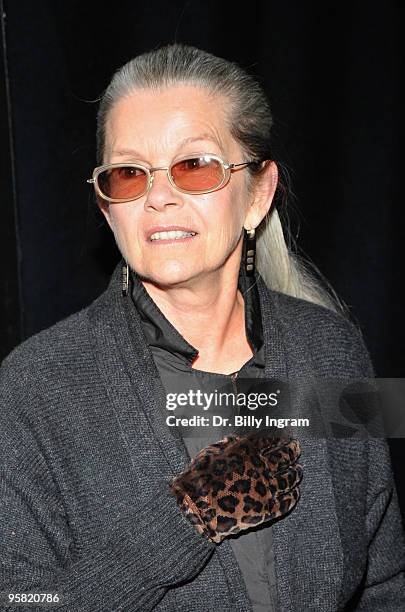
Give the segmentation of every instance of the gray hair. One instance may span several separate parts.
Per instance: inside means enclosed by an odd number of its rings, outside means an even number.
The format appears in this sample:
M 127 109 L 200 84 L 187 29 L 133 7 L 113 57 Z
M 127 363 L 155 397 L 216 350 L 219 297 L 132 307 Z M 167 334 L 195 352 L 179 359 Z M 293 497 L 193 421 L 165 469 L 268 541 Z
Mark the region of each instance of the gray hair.
M 248 167 L 250 181 L 257 179 L 262 167 L 260 161 L 272 159 L 270 144 L 270 132 L 273 122 L 268 100 L 264 91 L 257 81 L 237 64 L 215 56 L 207 52 L 188 45 L 174 43 L 137 56 L 124 65 L 115 73 L 100 102 L 97 120 L 97 153 L 98 163 L 102 163 L 104 150 L 106 121 L 113 106 L 122 98 L 139 89 L 158 89 L 184 83 L 203 87 L 212 93 L 226 97 L 228 104 L 228 127 L 233 137 L 237 141 L 248 158 L 258 160 L 258 164 Z M 345 312 L 345 307 L 332 288 L 313 263 L 298 254 L 296 245 L 289 231 L 289 222 L 285 223 L 284 232 L 277 209 L 274 204 L 257 230 L 257 269 L 267 286 L 271 289 L 321 305 L 334 311 Z M 285 186 L 279 184 L 279 190 L 286 192 Z

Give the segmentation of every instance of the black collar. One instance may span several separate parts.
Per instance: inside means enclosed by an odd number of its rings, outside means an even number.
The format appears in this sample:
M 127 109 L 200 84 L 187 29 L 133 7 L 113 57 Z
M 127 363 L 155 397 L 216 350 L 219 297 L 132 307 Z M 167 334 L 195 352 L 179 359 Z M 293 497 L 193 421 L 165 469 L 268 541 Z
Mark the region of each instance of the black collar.
M 198 356 L 198 350 L 187 342 L 161 311 L 146 290 L 137 272 L 131 271 L 130 276 L 130 283 L 132 299 L 140 315 L 143 330 L 150 348 L 156 347 L 170 352 L 191 365 Z M 259 293 L 257 285 L 257 272 L 255 277 L 246 277 L 243 265 L 241 265 L 238 282 L 238 287 L 244 297 L 245 305 L 245 328 L 247 337 L 252 349 L 254 362 L 259 367 L 264 368 L 263 329 Z

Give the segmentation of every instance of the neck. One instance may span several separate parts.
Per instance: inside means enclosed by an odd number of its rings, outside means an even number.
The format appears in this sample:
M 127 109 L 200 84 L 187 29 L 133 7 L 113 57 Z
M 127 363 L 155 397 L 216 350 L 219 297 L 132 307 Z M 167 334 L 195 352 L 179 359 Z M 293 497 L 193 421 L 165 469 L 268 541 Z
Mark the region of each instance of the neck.
M 189 283 L 164 289 L 148 281 L 142 281 L 146 290 L 165 316 L 186 340 L 199 351 L 199 355 L 192 367 L 202 370 L 229 373 L 239 369 L 252 355 L 252 351 L 246 339 L 245 324 L 244 300 L 238 288 L 238 283 L 240 260 L 234 261 L 229 260 L 218 270 L 213 271 Z

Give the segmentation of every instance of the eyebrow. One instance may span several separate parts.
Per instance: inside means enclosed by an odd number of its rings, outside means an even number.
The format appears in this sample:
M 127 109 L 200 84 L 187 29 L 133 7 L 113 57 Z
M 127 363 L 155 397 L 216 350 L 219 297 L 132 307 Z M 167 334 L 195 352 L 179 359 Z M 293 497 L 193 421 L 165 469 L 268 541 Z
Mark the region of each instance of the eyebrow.
M 206 133 L 199 136 L 192 137 L 188 137 L 184 139 L 179 143 L 178 148 L 180 148 L 185 145 L 196 141 L 210 141 L 220 146 L 220 144 L 215 137 L 210 134 Z M 133 149 L 129 148 L 124 148 L 126 149 L 121 149 L 116 151 L 112 151 L 112 155 L 126 156 L 127 155 L 135 155 L 141 157 L 143 157 L 139 152 Z

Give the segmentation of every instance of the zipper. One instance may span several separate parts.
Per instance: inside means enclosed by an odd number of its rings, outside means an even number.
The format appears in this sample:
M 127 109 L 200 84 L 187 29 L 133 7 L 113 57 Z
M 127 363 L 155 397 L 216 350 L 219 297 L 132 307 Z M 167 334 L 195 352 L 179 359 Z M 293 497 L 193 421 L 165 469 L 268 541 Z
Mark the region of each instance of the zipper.
M 236 398 L 238 391 L 236 381 L 237 376 L 238 378 L 239 371 L 233 372 L 230 376 L 232 382 L 232 386 L 233 392 Z M 239 405 L 236 406 L 237 410 L 236 414 L 239 415 L 240 411 L 240 409 Z

